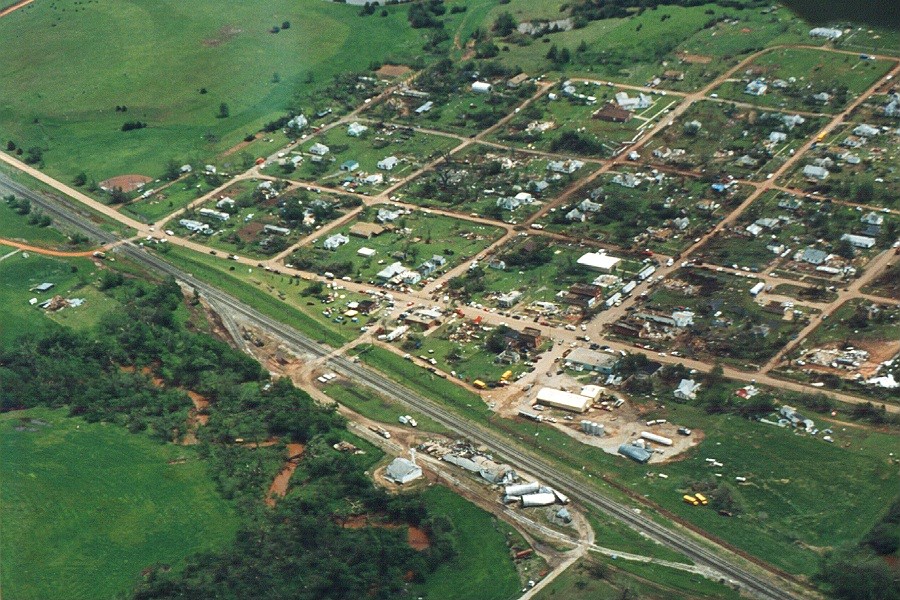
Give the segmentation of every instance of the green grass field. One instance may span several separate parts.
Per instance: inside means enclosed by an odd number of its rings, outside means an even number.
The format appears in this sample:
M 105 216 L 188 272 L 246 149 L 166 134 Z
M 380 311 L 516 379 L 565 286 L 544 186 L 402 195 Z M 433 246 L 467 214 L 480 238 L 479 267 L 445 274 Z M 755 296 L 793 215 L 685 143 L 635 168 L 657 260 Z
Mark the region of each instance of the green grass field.
M 0 302 L 3 306 L 3 317 L 0 321 L 0 347 L 7 345 L 20 336 L 36 334 L 51 327 L 56 323 L 79 329 L 91 327 L 105 314 L 115 306 L 115 301 L 99 291 L 93 282 L 98 278 L 98 270 L 90 260 L 82 258 L 72 259 L 59 259 L 28 253 L 28 258 L 23 258 L 23 252 L 18 252 L 0 261 Z M 55 313 L 50 313 L 29 304 L 30 299 L 36 298 L 41 302 L 57 294 L 70 298 L 85 298 L 83 306 L 65 308 Z M 54 283 L 55 287 L 48 292 L 32 292 L 31 287 L 44 282 Z
M 519 590 L 519 580 L 507 546 L 507 537 L 512 535 L 513 531 L 511 527 L 444 487 L 434 486 L 423 493 L 427 507 L 432 514 L 448 516 L 453 522 L 459 544 L 459 554 L 451 563 L 441 565 L 427 580 L 420 595 L 430 599 L 465 600 L 476 598 L 483 600 L 505 600 L 515 597 Z
M 339 380 L 323 387 L 321 391 L 337 402 L 368 418 L 390 424 L 395 425 L 399 416 L 408 414 L 416 419 L 420 431 L 439 433 L 448 433 L 447 429 L 430 418 L 410 410 L 398 402 L 386 398 L 346 380 Z
M 46 172 L 66 180 L 83 170 L 97 181 L 116 175 L 136 173 L 157 177 L 168 159 L 197 162 L 228 149 L 285 112 L 297 93 L 306 98 L 329 83 L 333 74 L 366 69 L 372 62 L 388 58 L 408 59 L 420 52 L 424 33 L 407 27 L 406 7 L 388 8 L 388 17 L 358 17 L 359 8 L 319 0 L 230 2 L 225 6 L 213 0 L 198 0 L 187 5 L 170 0 L 83 3 L 77 0 L 61 0 L 53 3 L 37 2 L 0 20 L 0 38 L 19 40 L 6 54 L 0 69 L 0 135 L 24 148 L 43 146 Z M 149 124 L 145 129 L 121 132 L 122 123 L 136 119 Z M 230 116 L 217 119 L 220 104 L 228 104 Z M 291 27 L 273 35 L 271 28 L 290 21 Z M 302 101 L 312 109 L 317 99 Z M 116 112 L 115 106 L 127 106 L 127 112 Z
M 41 227 L 37 225 L 30 224 L 28 220 L 31 215 L 21 215 L 15 212 L 5 200 L 0 199 L 0 237 L 29 243 L 33 245 L 50 247 L 54 248 L 62 246 L 67 238 L 57 230 L 50 227 Z M 31 207 L 34 213 L 40 212 L 37 207 Z
M 237 528 L 232 508 L 217 495 L 203 465 L 190 448 L 162 445 L 113 425 L 93 424 L 65 416 L 65 411 L 31 410 L 0 415 L 0 446 L 4 460 L 0 462 L 2 514 L 2 584 L 5 597 L 18 600 L 88 600 L 111 599 L 129 591 L 139 581 L 141 570 L 155 563 L 170 564 L 176 570 L 186 556 L 230 543 Z M 186 461 L 176 465 L 168 462 L 184 457 Z

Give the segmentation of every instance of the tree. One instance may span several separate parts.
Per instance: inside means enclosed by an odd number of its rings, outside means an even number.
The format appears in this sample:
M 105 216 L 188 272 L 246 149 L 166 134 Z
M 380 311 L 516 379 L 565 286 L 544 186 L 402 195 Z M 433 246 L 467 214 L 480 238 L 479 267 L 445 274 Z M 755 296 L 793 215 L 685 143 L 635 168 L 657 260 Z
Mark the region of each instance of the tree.
M 85 185 L 87 181 L 87 177 L 86 172 L 82 171 L 73 178 L 73 183 L 76 187 L 80 187 Z
M 281 25 L 281 29 L 284 30 L 288 29 L 291 27 L 291 23 L 288 21 L 284 21 Z
M 109 194 L 109 198 L 110 204 L 123 204 L 129 200 L 128 196 L 121 187 L 116 187 L 111 190 Z
M 171 159 L 167 161 L 164 173 L 164 178 L 170 181 L 177 179 L 181 173 L 179 164 L 175 159 Z
M 33 146 L 26 151 L 25 158 L 25 162 L 29 164 L 37 164 L 41 162 L 43 158 L 43 149 L 37 146 Z
M 511 34 L 516 30 L 517 24 L 510 12 L 502 12 L 496 19 L 491 29 L 500 37 L 505 37 Z
M 228 104 L 224 102 L 222 102 L 219 107 L 219 111 L 217 117 L 218 118 L 228 118 L 230 114 L 230 110 Z

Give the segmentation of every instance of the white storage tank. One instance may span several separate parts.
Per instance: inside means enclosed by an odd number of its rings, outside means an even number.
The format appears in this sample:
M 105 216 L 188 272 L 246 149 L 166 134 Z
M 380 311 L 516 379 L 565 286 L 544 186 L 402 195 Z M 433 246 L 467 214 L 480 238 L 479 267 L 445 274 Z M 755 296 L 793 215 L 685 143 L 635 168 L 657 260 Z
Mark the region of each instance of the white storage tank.
M 523 496 L 523 495 L 536 493 L 540 488 L 540 484 L 536 482 L 506 486 L 505 493 L 508 496 Z
M 546 506 L 555 504 L 556 500 L 556 496 L 552 493 L 535 493 L 531 494 L 523 495 L 521 499 L 522 505 L 525 508 L 529 507 Z
M 640 436 L 644 439 L 655 442 L 667 446 L 673 446 L 673 441 L 669 438 L 648 432 L 641 432 Z

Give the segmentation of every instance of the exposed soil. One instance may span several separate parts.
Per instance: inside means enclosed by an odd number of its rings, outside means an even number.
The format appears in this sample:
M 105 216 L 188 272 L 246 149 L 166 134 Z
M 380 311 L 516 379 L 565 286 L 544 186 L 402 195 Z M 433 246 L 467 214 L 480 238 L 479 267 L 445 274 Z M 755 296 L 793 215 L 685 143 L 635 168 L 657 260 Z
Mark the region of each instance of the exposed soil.
M 207 47 L 216 47 L 228 42 L 242 32 L 241 28 L 231 25 L 225 25 L 219 29 L 215 37 L 204 39 L 201 43 Z
M 411 72 L 413 70 L 404 65 L 388 65 L 384 65 L 375 72 L 378 76 L 392 78 L 397 77 L 401 77 Z
M 408 545 L 415 550 L 420 551 L 424 550 L 430 547 L 430 540 L 424 530 L 420 528 L 412 526 L 408 526 Z
M 110 190 L 118 188 L 127 193 L 134 191 L 143 185 L 152 181 L 151 177 L 135 174 L 129 174 L 113 177 L 105 180 L 99 183 L 101 188 Z
M 343 528 L 354 529 L 359 529 L 367 527 L 376 527 L 388 529 L 395 529 L 403 526 L 402 524 L 381 522 L 371 520 L 367 514 L 350 516 L 340 524 Z M 418 527 L 410 525 L 408 528 L 407 541 L 410 547 L 417 551 L 421 551 L 431 547 L 430 539 L 425 531 Z
M 75 251 L 71 252 L 54 250 L 33 246 L 10 240 L 4 238 L 0 238 L 0 244 L 11 246 L 22 250 L 44 255 L 60 257 L 87 257 L 92 255 L 94 251 L 93 250 L 83 251 Z
M 711 56 L 695 54 L 685 53 L 678 56 L 684 62 L 691 64 L 708 64 L 713 61 Z
M 250 145 L 253 141 L 242 141 L 222 153 L 221 153 L 220 157 L 226 157 L 236 153 L 237 152 Z M 254 141 L 262 136 L 258 132 L 254 137 Z
M 251 222 L 238 229 L 236 232 L 239 238 L 245 242 L 252 242 L 263 228 L 263 224 L 258 222 Z
M 305 448 L 304 444 L 294 443 L 289 443 L 287 447 L 288 458 L 282 469 L 275 478 L 271 485 L 265 501 L 266 505 L 272 507 L 276 504 L 276 499 L 286 496 L 290 479 L 297 466 Z
M 0 18 L 4 17 L 11 13 L 32 3 L 35 0 L 21 0 L 15 3 L 0 10 Z

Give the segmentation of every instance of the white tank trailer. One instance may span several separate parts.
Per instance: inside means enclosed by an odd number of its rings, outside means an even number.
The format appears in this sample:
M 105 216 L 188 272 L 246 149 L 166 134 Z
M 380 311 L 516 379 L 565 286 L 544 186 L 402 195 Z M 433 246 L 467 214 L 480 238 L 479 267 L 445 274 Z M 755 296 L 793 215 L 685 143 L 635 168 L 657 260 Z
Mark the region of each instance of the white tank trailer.
M 663 436 L 648 432 L 641 432 L 640 437 L 646 440 L 655 442 L 661 444 L 665 446 L 673 446 L 673 441 L 669 438 Z

